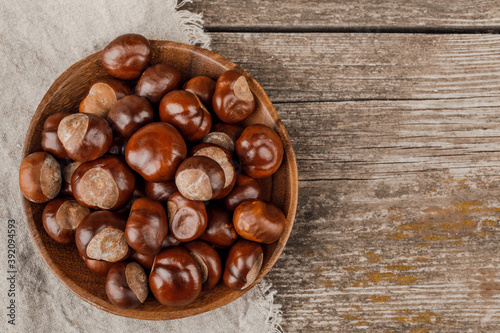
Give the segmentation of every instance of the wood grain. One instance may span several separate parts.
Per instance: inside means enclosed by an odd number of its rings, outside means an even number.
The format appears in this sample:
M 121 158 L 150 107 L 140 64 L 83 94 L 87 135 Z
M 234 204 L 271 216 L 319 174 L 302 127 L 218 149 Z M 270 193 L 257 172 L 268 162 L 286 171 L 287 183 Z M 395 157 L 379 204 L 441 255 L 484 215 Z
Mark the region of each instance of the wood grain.
M 292 139 L 298 163 L 300 179 L 299 202 L 295 226 L 286 248 L 268 277 L 278 291 L 277 302 L 283 304 L 283 326 L 286 332 L 359 332 L 468 332 L 497 332 L 500 328 L 500 259 L 498 255 L 500 208 L 500 168 L 498 144 L 500 133 L 500 98 L 472 98 L 468 99 L 416 101 L 360 101 L 329 103 L 285 103 L 275 105 Z
M 468 1 L 464 0 L 450 1 L 440 1 L 422 0 L 412 1 L 400 0 L 390 1 L 370 0 L 356 1 L 342 0 L 338 1 L 318 0 L 307 1 L 301 0 L 281 1 L 275 0 L 253 1 L 222 0 L 210 1 L 195 0 L 192 4 L 188 4 L 185 8 L 197 12 L 203 12 L 206 28 L 210 30 L 225 31 L 232 30 L 247 30 L 251 31 L 262 30 L 294 31 L 309 30 L 343 30 L 360 31 L 386 29 L 425 29 L 425 28 L 454 30 L 465 29 L 497 29 L 500 25 L 500 10 L 499 3 L 493 0 Z
M 286 33 L 212 33 L 212 49 L 237 63 L 254 77 L 263 87 L 273 102 L 324 101 L 380 99 L 412 99 L 440 99 L 500 96 L 500 35 L 389 34 L 313 33 L 290 34 Z

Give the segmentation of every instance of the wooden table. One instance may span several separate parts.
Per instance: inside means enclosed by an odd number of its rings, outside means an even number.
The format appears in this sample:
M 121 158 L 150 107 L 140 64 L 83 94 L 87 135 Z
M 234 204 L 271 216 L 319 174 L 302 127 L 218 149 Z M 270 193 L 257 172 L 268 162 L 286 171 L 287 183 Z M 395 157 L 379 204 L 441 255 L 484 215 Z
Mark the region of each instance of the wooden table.
M 500 32 L 500 7 L 498 1 L 365 0 L 359 1 L 275 1 L 199 0 L 187 6 L 191 10 L 204 12 L 205 26 L 212 39 L 212 49 L 240 65 L 258 80 L 271 98 L 293 142 L 299 169 L 299 204 L 294 229 L 282 256 L 266 279 L 278 290 L 276 302 L 283 305 L 283 328 L 287 332 L 500 332 L 500 139 L 500 36 L 491 32 Z

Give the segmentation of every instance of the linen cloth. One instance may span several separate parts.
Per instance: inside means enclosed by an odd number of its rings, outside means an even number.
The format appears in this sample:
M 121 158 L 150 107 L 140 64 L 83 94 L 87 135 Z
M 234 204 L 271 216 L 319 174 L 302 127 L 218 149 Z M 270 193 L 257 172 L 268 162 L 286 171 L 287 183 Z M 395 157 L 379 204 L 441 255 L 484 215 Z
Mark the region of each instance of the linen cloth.
M 22 0 L 10 1 L 2 0 L 0 7 L 0 174 L 0 185 L 2 189 L 0 235 L 0 296 L 0 327 L 2 332 L 188 332 L 280 332 L 280 308 L 273 301 L 274 293 L 264 281 L 239 299 L 219 309 L 193 317 L 169 321 L 146 321 L 126 318 L 110 314 L 94 307 L 74 295 L 54 276 L 42 260 L 32 242 L 23 218 L 18 180 L 18 169 L 21 162 L 21 150 L 29 123 L 40 101 L 50 86 L 61 73 L 76 61 L 101 49 L 114 38 L 125 33 L 139 33 L 147 38 L 169 40 L 209 47 L 210 38 L 202 30 L 202 15 L 180 9 L 187 1 L 180 3 L 174 0 L 152 1 L 120 0 L 95 0 L 75 1 L 61 0 L 39 1 Z M 8 323 L 9 289 L 7 258 L 7 227 L 9 218 L 16 221 L 16 264 L 15 301 L 16 311 L 15 326 Z

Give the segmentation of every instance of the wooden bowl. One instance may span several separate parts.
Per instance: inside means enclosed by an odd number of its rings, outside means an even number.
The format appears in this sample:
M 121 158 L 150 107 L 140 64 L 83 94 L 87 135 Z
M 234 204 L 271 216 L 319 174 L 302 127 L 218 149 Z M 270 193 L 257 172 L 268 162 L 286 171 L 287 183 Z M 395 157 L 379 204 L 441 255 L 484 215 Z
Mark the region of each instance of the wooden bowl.
M 282 209 L 287 219 L 287 223 L 284 232 L 278 241 L 269 245 L 264 245 L 264 261 L 262 269 L 258 277 L 251 287 L 258 283 L 270 270 L 280 255 L 290 235 L 297 207 L 298 187 L 298 178 L 296 162 L 291 143 L 284 127 L 270 100 L 262 88 L 251 76 L 236 65 L 223 57 L 208 50 L 174 42 L 160 41 L 151 41 L 153 52 L 152 63 L 166 63 L 174 66 L 180 70 L 185 80 L 195 76 L 204 75 L 216 80 L 225 70 L 236 69 L 245 75 L 256 98 L 256 111 L 244 121 L 244 125 L 259 123 L 268 125 L 278 132 L 284 144 L 285 154 L 281 168 L 270 178 L 262 181 L 265 195 L 264 199 L 270 201 Z M 117 308 L 108 301 L 105 291 L 105 279 L 91 272 L 80 257 L 75 244 L 63 245 L 51 239 L 44 230 L 41 215 L 45 204 L 36 204 L 24 199 L 23 208 L 31 236 L 43 259 L 58 279 L 80 298 L 101 309 L 117 315 L 141 319 L 156 320 L 166 320 L 187 317 L 215 309 L 229 303 L 246 293 L 250 288 L 242 291 L 235 291 L 228 288 L 221 282 L 212 290 L 204 291 L 196 301 L 184 307 L 172 307 L 164 306 L 154 299 L 151 293 L 144 304 L 135 309 L 127 310 Z M 78 105 L 88 90 L 91 82 L 96 79 L 107 75 L 101 64 L 100 57 L 101 52 L 97 52 L 79 61 L 64 72 L 52 85 L 42 100 L 31 121 L 26 137 L 23 149 L 23 158 L 29 154 L 41 150 L 41 133 L 44 121 L 48 116 L 61 111 L 78 111 Z

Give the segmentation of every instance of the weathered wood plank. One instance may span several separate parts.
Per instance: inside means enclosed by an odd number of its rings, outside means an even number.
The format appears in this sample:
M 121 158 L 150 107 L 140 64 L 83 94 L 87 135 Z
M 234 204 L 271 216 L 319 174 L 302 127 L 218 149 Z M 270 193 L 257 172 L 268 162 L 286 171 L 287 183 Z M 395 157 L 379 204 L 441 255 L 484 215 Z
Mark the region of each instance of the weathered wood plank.
M 359 331 L 382 332 L 468 332 L 498 332 L 500 328 L 500 270 L 498 222 L 500 218 L 500 193 L 499 166 L 484 171 L 464 172 L 460 170 L 444 176 L 442 172 L 429 172 L 412 175 L 399 175 L 389 180 L 301 182 L 298 214 L 292 235 L 282 256 L 268 276 L 278 292 L 276 301 L 283 304 L 283 326 L 286 332 L 355 332 Z
M 221 31 L 225 29 L 252 30 L 288 30 L 295 31 L 307 29 L 324 30 L 346 29 L 353 30 L 372 30 L 392 28 L 401 29 L 423 28 L 444 29 L 497 29 L 500 25 L 500 8 L 498 2 L 491 0 L 469 1 L 464 0 L 450 1 L 437 1 L 425 0 L 411 1 L 401 0 L 391 1 L 365 0 L 356 2 L 345 0 L 337 1 L 319 0 L 305 1 L 301 0 L 281 1 L 275 0 L 253 1 L 223 0 L 209 1 L 196 0 L 191 4 L 186 5 L 186 9 L 198 12 L 203 12 L 206 28 Z
M 300 33 L 302 34 L 268 33 L 211 33 L 213 51 L 219 53 L 236 63 L 253 75 L 264 88 L 274 102 L 358 100 L 373 99 L 437 99 L 483 97 L 500 97 L 500 35 L 492 35 L 354 34 Z
M 275 105 L 292 139 L 298 162 L 300 179 L 299 206 L 293 232 L 283 254 L 269 275 L 270 280 L 278 290 L 277 302 L 283 303 L 285 332 L 402 332 L 498 332 L 500 328 L 500 253 L 498 249 L 500 212 L 500 157 L 498 145 L 500 134 L 500 98 L 481 98 L 411 101 L 363 101 L 308 103 L 279 103 Z
M 416 101 L 372 101 L 321 103 L 280 103 L 275 106 L 292 140 L 299 168 L 299 178 L 303 180 L 382 179 L 389 180 L 396 176 L 418 174 L 427 171 L 440 171 L 444 176 L 448 172 L 459 170 L 466 172 L 483 168 L 500 167 L 500 98 L 485 97 L 480 98 Z

